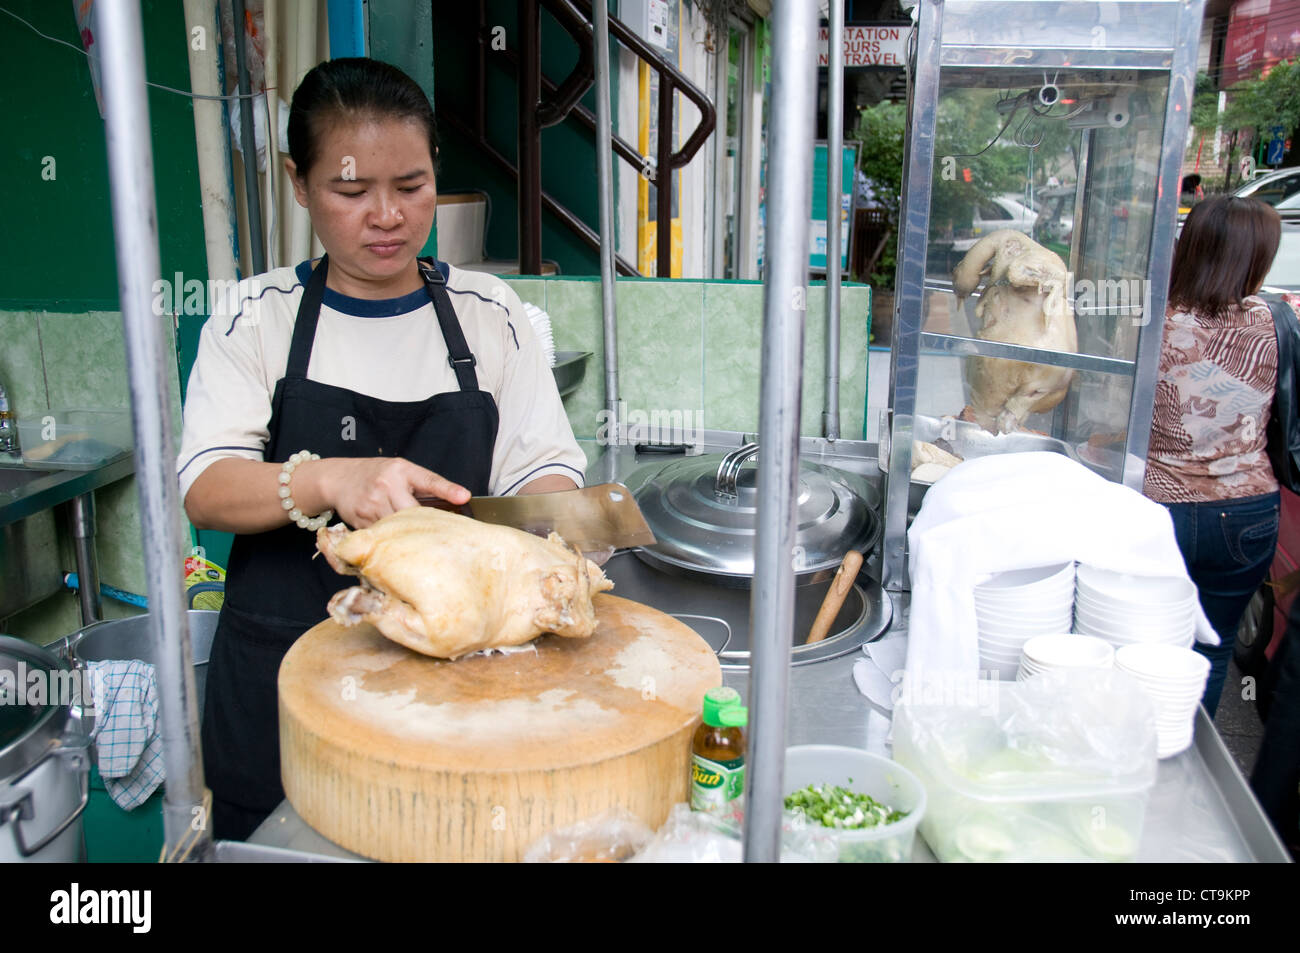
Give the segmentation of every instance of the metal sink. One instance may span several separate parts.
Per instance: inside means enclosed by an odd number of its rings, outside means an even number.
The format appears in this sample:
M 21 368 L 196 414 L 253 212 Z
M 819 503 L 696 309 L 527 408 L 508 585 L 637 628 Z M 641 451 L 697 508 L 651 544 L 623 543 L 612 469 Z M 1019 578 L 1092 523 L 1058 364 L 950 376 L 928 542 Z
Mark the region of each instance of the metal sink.
M 31 482 L 49 474 L 49 470 L 40 470 L 21 467 L 0 465 L 0 493 L 10 493 L 21 488 Z

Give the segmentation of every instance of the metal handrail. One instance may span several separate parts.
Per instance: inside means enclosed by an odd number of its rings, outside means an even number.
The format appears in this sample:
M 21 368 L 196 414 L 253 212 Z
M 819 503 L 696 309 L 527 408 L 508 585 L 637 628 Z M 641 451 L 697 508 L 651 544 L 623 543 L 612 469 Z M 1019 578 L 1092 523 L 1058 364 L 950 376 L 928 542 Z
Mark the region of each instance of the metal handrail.
M 716 111 L 707 96 L 659 53 L 618 20 L 610 17 L 609 32 L 625 47 L 654 69 L 659 79 L 658 139 L 654 169 L 642 166 L 641 171 L 656 188 L 656 212 L 657 272 L 659 277 L 671 277 L 671 234 L 672 182 L 669 173 L 683 167 L 691 161 L 716 126 Z M 673 152 L 671 131 L 674 127 L 674 91 L 679 91 L 697 107 L 701 114 L 699 123 L 679 149 Z M 572 0 L 585 10 L 589 21 L 592 8 L 589 0 Z M 570 0 L 542 0 L 549 8 L 554 3 L 570 4 Z
M 540 196 L 542 208 L 554 215 L 586 244 L 594 250 L 599 250 L 599 234 L 584 222 L 574 213 L 543 189 Z M 518 167 L 484 139 L 477 138 L 471 128 L 466 125 L 452 112 L 443 112 L 441 119 L 467 137 L 475 141 L 484 154 L 509 175 L 518 177 Z M 640 275 L 634 264 L 621 256 L 616 256 L 616 265 L 620 274 L 634 276 Z
M 591 249 L 599 250 L 599 235 L 540 186 L 540 130 L 572 116 L 593 132 L 596 128 L 595 116 L 578 102 L 593 82 L 591 0 L 547 0 L 520 4 L 520 47 L 497 52 L 516 68 L 520 93 L 519 164 L 515 164 L 488 143 L 486 132 L 486 64 L 491 32 L 486 13 L 486 0 L 479 0 L 477 71 L 474 120 L 471 124 L 444 106 L 441 116 L 484 150 L 491 159 L 519 182 L 519 256 L 521 273 L 539 273 L 541 266 L 541 209 L 555 215 Z M 673 150 L 671 134 L 660 135 L 653 161 L 616 134 L 610 136 L 610 149 L 658 189 L 656 208 L 658 276 L 668 277 L 671 270 L 671 179 L 667 188 L 659 188 L 660 170 L 671 172 L 690 163 L 716 126 L 716 110 L 706 95 L 672 64 L 617 19 L 609 17 L 609 33 L 654 70 L 660 81 L 659 129 L 673 129 L 674 91 L 679 91 L 700 110 L 700 120 L 680 148 Z M 553 83 L 540 75 L 540 35 L 538 11 L 544 7 L 579 45 L 579 61 L 561 83 Z M 619 255 L 615 263 L 620 274 L 639 275 L 639 269 Z

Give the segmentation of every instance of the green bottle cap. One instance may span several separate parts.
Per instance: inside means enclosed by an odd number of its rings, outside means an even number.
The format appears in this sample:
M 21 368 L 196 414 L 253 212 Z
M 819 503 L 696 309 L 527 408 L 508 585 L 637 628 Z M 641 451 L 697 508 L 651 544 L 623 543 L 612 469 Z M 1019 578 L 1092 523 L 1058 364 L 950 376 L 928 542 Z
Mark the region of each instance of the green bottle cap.
M 747 708 L 740 705 L 733 705 L 722 710 L 719 715 L 722 727 L 743 727 L 747 725 Z
M 710 689 L 704 694 L 702 717 L 705 724 L 714 727 L 723 727 L 722 713 L 727 710 L 741 706 L 741 698 L 737 690 L 723 686 Z

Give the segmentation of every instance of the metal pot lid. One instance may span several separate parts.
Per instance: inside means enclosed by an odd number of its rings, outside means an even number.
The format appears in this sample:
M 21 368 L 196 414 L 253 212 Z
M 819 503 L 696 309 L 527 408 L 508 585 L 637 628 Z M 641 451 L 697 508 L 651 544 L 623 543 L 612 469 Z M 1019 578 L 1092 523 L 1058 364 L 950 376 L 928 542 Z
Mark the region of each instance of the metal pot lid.
M 758 444 L 748 444 L 728 454 L 711 454 L 638 469 L 627 482 L 658 542 L 643 549 L 661 561 L 694 570 L 734 577 L 753 576 L 757 501 L 756 484 Z M 818 463 L 801 461 L 798 489 L 798 521 L 795 560 L 795 574 L 803 575 L 837 567 L 847 549 L 866 549 L 875 541 L 879 520 L 866 501 L 868 490 L 864 482 L 846 473 Z
M 74 686 L 71 667 L 44 648 L 17 638 L 0 635 L 0 780 L 19 775 L 42 757 L 61 735 L 68 721 L 70 710 L 69 700 L 63 697 Z

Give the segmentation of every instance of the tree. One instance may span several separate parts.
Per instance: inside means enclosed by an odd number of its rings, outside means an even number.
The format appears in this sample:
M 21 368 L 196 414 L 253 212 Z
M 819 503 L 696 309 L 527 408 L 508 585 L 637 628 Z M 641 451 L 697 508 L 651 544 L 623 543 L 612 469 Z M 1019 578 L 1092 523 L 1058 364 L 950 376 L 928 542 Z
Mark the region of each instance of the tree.
M 1208 77 L 1203 74 L 1198 76 L 1191 121 L 1198 130 L 1211 133 L 1217 128 L 1228 132 L 1228 168 L 1225 190 L 1230 188 L 1238 147 L 1268 134 L 1274 126 L 1282 126 L 1288 134 L 1300 124 L 1300 62 L 1284 61 L 1277 64 L 1264 76 L 1243 81 L 1228 91 L 1226 107 L 1222 113 L 1218 113 L 1218 98 Z
M 878 205 L 887 211 L 890 230 L 890 237 L 875 270 L 868 279 L 878 289 L 892 289 L 894 285 L 904 152 L 904 134 L 906 123 L 906 108 L 900 103 L 882 102 L 873 106 L 859 109 L 859 117 L 851 137 L 862 143 L 858 167 L 872 186 Z

